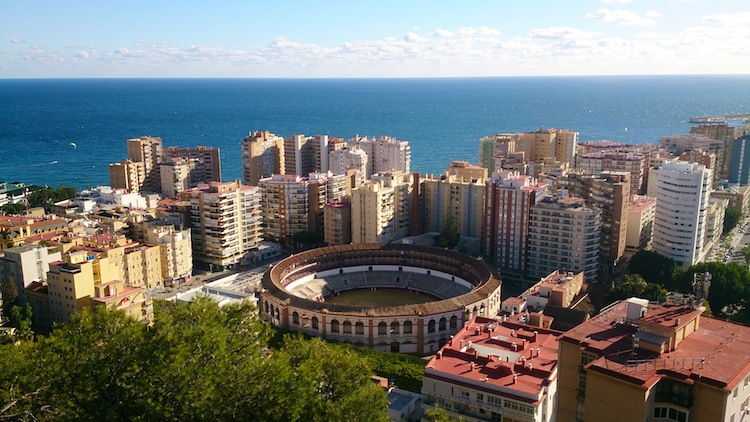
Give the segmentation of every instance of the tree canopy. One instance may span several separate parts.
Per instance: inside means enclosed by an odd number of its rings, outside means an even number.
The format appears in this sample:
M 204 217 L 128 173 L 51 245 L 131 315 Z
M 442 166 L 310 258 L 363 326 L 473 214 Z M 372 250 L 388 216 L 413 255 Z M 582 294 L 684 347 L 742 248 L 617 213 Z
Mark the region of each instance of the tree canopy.
M 607 295 L 608 303 L 632 297 L 637 297 L 647 299 L 651 301 L 664 301 L 667 292 L 660 284 L 648 283 L 639 275 L 625 275 L 623 282 L 612 288 Z
M 723 226 L 723 233 L 728 234 L 731 230 L 735 228 L 740 221 L 742 217 L 741 211 L 729 205 L 725 211 Z
M 78 188 L 60 185 L 55 189 L 48 187 L 33 187 L 27 198 L 28 203 L 30 208 L 39 207 L 44 207 L 46 211 L 49 211 L 51 205 L 57 202 L 73 198 L 78 194 Z
M 638 274 L 648 283 L 661 284 L 665 284 L 669 282 L 673 276 L 675 269 L 675 262 L 669 258 L 652 251 L 640 251 L 631 258 L 629 265 L 630 273 Z
M 388 420 L 386 412 L 387 400 L 385 393 L 369 380 L 371 372 L 366 363 L 355 354 L 332 348 L 320 339 L 304 340 L 298 335 L 286 335 L 280 348 L 269 348 L 270 328 L 258 320 L 253 308 L 246 304 L 219 307 L 208 299 L 202 298 L 185 305 L 157 304 L 154 326 L 148 327 L 118 311 L 86 310 L 75 314 L 72 321 L 56 328 L 49 337 L 14 345 L 0 346 L 0 361 L 4 364 L 0 374 L 0 418 L 66 421 L 133 420 L 246 420 L 273 421 Z

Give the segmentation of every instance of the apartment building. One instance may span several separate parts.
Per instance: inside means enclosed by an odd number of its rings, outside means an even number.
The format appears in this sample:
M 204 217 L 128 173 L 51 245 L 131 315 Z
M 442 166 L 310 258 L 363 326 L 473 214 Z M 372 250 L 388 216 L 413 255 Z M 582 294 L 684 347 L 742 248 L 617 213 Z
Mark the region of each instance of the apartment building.
M 352 191 L 352 243 L 387 243 L 410 235 L 413 217 L 413 208 L 418 202 L 418 190 L 415 185 L 418 180 L 413 173 L 393 172 L 385 172 L 372 175 L 372 180 Z
M 143 163 L 143 180 L 136 190 L 150 192 L 160 192 L 160 185 L 161 181 L 159 164 L 163 161 L 163 150 L 162 139 L 158 137 L 145 136 L 140 137 L 127 140 L 128 159 L 136 163 Z
M 516 151 L 521 151 L 525 152 L 527 161 L 540 162 L 552 160 L 567 163 L 571 165 L 575 164 L 576 150 L 579 133 L 568 129 L 546 129 L 542 127 L 533 132 L 521 132 L 517 134 Z
M 410 173 L 411 153 L 408 141 L 401 141 L 391 137 L 383 136 L 376 138 L 372 138 L 356 136 L 348 142 L 350 146 L 356 146 L 364 151 L 368 155 L 367 169 L 365 176 L 368 180 L 374 173 L 385 172 L 394 172 L 392 171 Z
M 350 147 L 343 147 L 330 152 L 328 161 L 329 165 L 329 170 L 334 174 L 344 174 L 351 169 L 356 169 L 360 174 L 363 181 L 370 176 L 367 174 L 368 168 L 368 157 L 365 151 L 356 146 L 352 146 Z
M 269 131 L 256 131 L 243 139 L 241 143 L 242 149 L 243 179 L 245 185 L 253 186 L 257 186 L 260 179 L 270 177 L 275 174 L 284 174 L 284 138 L 270 133 Z
M 479 239 L 482 235 L 483 210 L 485 189 L 485 177 L 474 178 L 472 173 L 464 174 L 459 171 L 466 168 L 455 168 L 453 174 L 450 169 L 439 177 L 430 176 L 422 179 L 422 195 L 424 210 L 424 228 L 426 232 L 441 232 L 446 216 L 451 212 L 457 223 L 461 235 Z M 486 176 L 486 169 L 479 167 Z
M 502 168 L 497 167 L 497 160 L 512 156 L 516 151 L 516 143 L 519 135 L 506 133 L 504 134 L 497 134 L 480 138 L 479 155 L 479 166 L 487 169 L 491 173 Z
M 135 162 L 127 158 L 116 163 L 109 164 L 108 170 L 109 172 L 110 184 L 113 189 L 124 189 L 130 192 L 139 192 L 144 185 L 145 181 L 145 166 L 143 162 Z
M 88 254 L 84 251 L 65 255 L 65 260 L 51 263 L 46 277 L 48 294 L 49 318 L 52 324 L 58 324 L 68 322 L 73 314 L 90 305 L 90 301 L 94 294 L 95 279 L 94 275 L 93 262 L 88 259 Z M 33 314 L 41 310 L 32 308 Z
M 746 134 L 739 137 L 732 142 L 732 150 L 728 176 L 728 180 L 730 184 L 749 185 L 750 183 L 750 134 Z
M 146 289 L 142 287 L 130 286 L 120 280 L 114 280 L 109 282 L 100 284 L 94 287 L 94 294 L 91 298 L 91 306 L 95 309 L 99 307 L 111 310 L 118 310 L 123 312 L 134 319 L 150 325 L 154 319 L 153 301 L 146 293 Z
M 584 199 L 573 197 L 560 197 L 549 195 L 539 200 L 529 208 L 528 239 L 528 254 L 527 277 L 539 279 L 558 269 L 575 272 L 583 272 L 586 281 L 597 280 L 598 275 L 601 222 L 601 210 L 586 205 Z
M 633 254 L 643 250 L 650 250 L 652 241 L 654 221 L 656 208 L 656 198 L 650 197 L 643 195 L 633 195 L 628 206 L 628 221 L 626 237 L 626 252 Z
M 33 238 L 44 234 L 61 233 L 67 229 L 67 220 L 63 219 L 48 219 L 9 215 L 7 216 L 0 216 L 0 252 L 9 248 L 13 248 L 21 245 Z
M 177 157 L 167 159 L 160 164 L 161 192 L 164 197 L 171 198 L 177 198 L 180 192 L 197 185 L 192 184 L 193 181 L 197 181 L 194 175 L 198 164 L 197 159 L 189 159 Z
M 750 186 L 745 186 L 725 184 L 721 184 L 714 189 L 711 193 L 711 197 L 725 198 L 729 200 L 729 206 L 730 206 L 738 210 L 743 214 L 747 213 L 750 209 Z
M 555 420 L 555 405 L 558 379 L 557 354 L 559 332 L 508 321 L 499 321 L 479 316 L 471 320 L 430 359 L 425 368 L 421 392 L 424 398 L 425 407 L 438 406 L 446 410 L 453 420 L 460 418 L 468 422 L 482 421 L 527 422 L 549 422 Z
M 191 233 L 193 256 L 207 265 L 219 269 L 234 265 L 241 261 L 248 252 L 257 248 L 261 240 L 261 193 L 259 188 L 243 185 L 238 181 L 233 182 L 215 182 L 197 187 L 180 193 L 181 200 L 190 202 L 190 210 Z
M 623 172 L 629 173 L 630 189 L 631 193 L 638 194 L 643 189 L 648 160 L 648 156 L 638 152 L 606 151 L 588 153 L 577 157 L 576 170 L 589 174 L 597 174 L 604 171 Z
M 704 311 L 691 297 L 676 297 L 662 304 L 650 303 L 645 299 L 631 298 L 604 309 L 596 316 L 563 334 L 559 341 L 559 369 L 557 422 L 590 421 L 699 421 L 738 422 L 746 419 L 750 406 L 750 357 L 747 353 L 750 331 L 749 327 L 701 315 Z
M 733 140 L 742 134 L 739 128 L 732 127 L 725 123 L 709 123 L 690 127 L 690 133 L 700 135 L 722 142 L 724 145 L 724 156 L 717 154 L 717 168 L 715 180 L 724 179 L 728 178 L 730 164 L 733 156 L 732 151 L 732 144 Z
M 523 175 L 516 171 L 498 171 L 486 180 L 485 184 L 482 244 L 482 252 L 506 272 L 511 271 L 522 273 L 527 267 L 527 249 L 529 218 L 530 207 L 536 203 L 547 192 L 548 185 L 532 177 Z
M 325 204 L 324 209 L 324 240 L 329 246 L 338 245 L 344 245 L 352 243 L 352 213 L 351 198 L 347 196 L 336 201 Z
M 167 162 L 172 159 L 177 158 L 181 158 L 195 163 L 190 175 L 189 187 L 193 187 L 200 183 L 222 182 L 221 168 L 220 149 L 215 147 L 198 146 L 193 148 L 189 147 L 178 147 L 172 146 L 163 150 L 162 162 Z
M 21 305 L 27 302 L 26 289 L 32 282 L 42 280 L 46 278 L 46 274 L 49 270 L 49 263 L 61 260 L 61 254 L 52 248 L 38 245 L 28 244 L 22 244 L 22 245 L 4 250 L 0 255 L 0 285 L 5 286 L 5 283 L 15 283 L 18 296 L 18 300 Z
M 528 289 L 520 296 L 526 302 L 529 307 L 537 311 L 542 310 L 548 305 L 567 308 L 573 303 L 573 300 L 580 291 L 584 283 L 584 272 L 575 272 L 555 270 Z
M 679 162 L 661 165 L 657 172 L 652 170 L 651 175 L 658 175 L 655 195 L 657 199 L 656 206 L 653 239 L 653 251 L 670 258 L 683 267 L 688 267 L 703 259 L 707 217 L 712 178 L 712 172 L 700 164 Z

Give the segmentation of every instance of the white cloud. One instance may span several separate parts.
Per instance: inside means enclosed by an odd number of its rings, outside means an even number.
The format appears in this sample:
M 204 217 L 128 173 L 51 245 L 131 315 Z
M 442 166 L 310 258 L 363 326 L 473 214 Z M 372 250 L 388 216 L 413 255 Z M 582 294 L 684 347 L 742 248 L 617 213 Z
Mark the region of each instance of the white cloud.
M 456 31 L 456 35 L 461 36 L 478 36 L 480 35 L 485 36 L 489 35 L 490 36 L 494 36 L 501 35 L 501 32 L 493 28 L 491 28 L 484 26 L 478 28 L 466 27 L 460 28 Z
M 716 14 L 704 16 L 702 19 L 703 24 L 731 25 L 750 25 L 750 12 L 740 12 L 732 14 Z
M 426 41 L 426 39 L 413 32 L 407 33 L 404 39 L 405 41 L 410 42 L 422 42 Z
M 555 39 L 591 38 L 598 33 L 585 31 L 570 27 L 548 27 L 546 28 L 534 28 L 530 31 L 530 35 L 535 38 Z
M 650 10 L 646 12 L 645 16 L 649 18 L 654 18 L 661 17 L 665 16 L 663 14 L 657 11 L 653 10 Z
M 25 40 L 18 38 L 13 38 L 9 41 L 13 44 L 25 44 L 26 42 Z
M 617 9 L 613 10 L 605 8 L 601 8 L 591 13 L 586 14 L 584 18 L 595 20 L 601 20 L 605 22 L 613 22 L 627 26 L 647 26 L 655 24 L 653 19 L 642 17 L 636 13 L 628 10 Z
M 601 3 L 610 4 L 623 4 L 632 2 L 632 0 L 600 0 L 603 2 Z
M 443 29 L 437 29 L 431 33 L 430 34 L 431 36 L 438 37 L 449 37 L 453 36 L 453 32 Z

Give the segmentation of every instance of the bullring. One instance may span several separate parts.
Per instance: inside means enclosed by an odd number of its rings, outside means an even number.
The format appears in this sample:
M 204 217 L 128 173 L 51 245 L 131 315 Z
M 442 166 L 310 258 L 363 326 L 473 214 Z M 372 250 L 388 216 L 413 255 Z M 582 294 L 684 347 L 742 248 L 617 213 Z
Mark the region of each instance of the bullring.
M 264 274 L 260 305 L 260 311 L 265 320 L 278 327 L 330 339 L 388 351 L 418 354 L 434 353 L 441 347 L 475 315 L 492 316 L 499 312 L 501 301 L 501 282 L 483 262 L 465 255 L 442 249 L 416 245 L 394 244 L 358 244 L 318 248 L 291 256 L 279 262 Z M 367 306 L 343 305 L 330 303 L 331 299 L 342 292 L 364 289 L 385 289 L 401 289 L 405 293 L 418 292 L 432 296 L 435 300 L 424 303 L 396 306 Z

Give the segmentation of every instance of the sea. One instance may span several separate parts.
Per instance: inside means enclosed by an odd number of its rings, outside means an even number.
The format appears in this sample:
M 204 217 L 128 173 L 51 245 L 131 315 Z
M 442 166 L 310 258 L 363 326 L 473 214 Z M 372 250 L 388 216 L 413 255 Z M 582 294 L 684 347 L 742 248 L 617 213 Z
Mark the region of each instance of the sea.
M 108 164 L 127 158 L 126 139 L 147 135 L 162 137 L 165 146 L 193 147 L 202 145 L 221 148 L 223 180 L 242 179 L 241 140 L 250 132 L 267 130 L 279 136 L 324 134 L 349 139 L 355 135 L 392 137 L 411 142 L 412 170 L 425 174 L 441 174 L 454 159 L 477 163 L 479 138 L 487 135 L 550 128 L 568 128 L 579 132 L 581 141 L 604 139 L 636 144 L 657 142 L 661 136 L 689 133 L 691 116 L 750 113 L 750 75 L 730 76 L 615 76 L 385 79 L 0 79 L 0 181 L 53 186 L 61 185 L 83 187 L 108 184 Z

